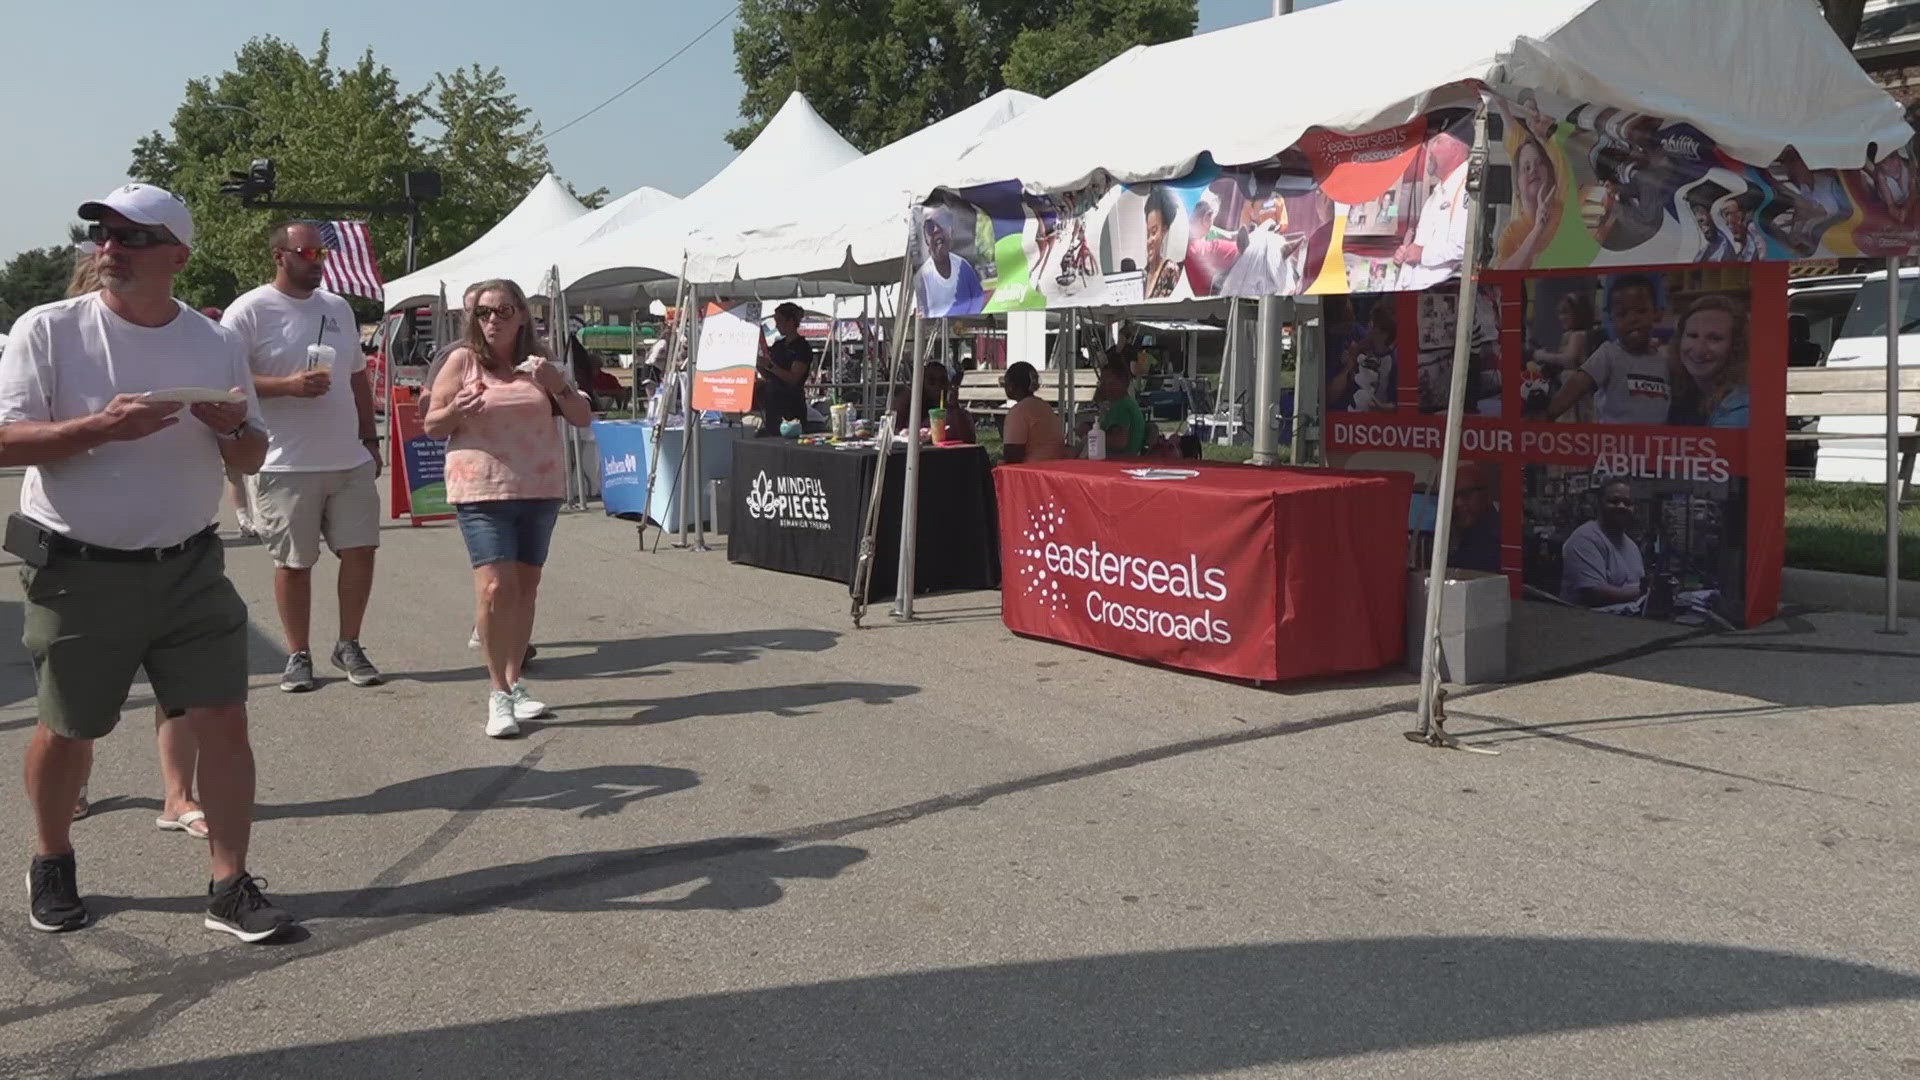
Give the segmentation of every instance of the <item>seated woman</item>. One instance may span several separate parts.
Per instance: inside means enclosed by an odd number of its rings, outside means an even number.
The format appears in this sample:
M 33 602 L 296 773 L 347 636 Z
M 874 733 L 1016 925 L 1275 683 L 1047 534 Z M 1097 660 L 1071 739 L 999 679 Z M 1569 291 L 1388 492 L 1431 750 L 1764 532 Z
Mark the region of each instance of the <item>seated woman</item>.
M 928 361 L 925 366 L 921 410 L 916 427 L 928 427 L 928 410 L 936 406 L 945 409 L 946 442 L 976 443 L 974 423 L 960 400 L 958 381 L 950 382 L 945 366 L 938 361 Z M 901 385 L 895 389 L 890 405 L 897 431 L 904 430 L 911 403 L 911 385 Z
M 1035 395 L 1038 377 L 1032 365 L 1023 361 L 1010 365 L 1003 376 L 1002 385 L 1013 404 L 1003 424 L 1003 460 L 1007 464 L 1056 460 L 1069 456 L 1065 441 L 1065 426 L 1057 414 Z

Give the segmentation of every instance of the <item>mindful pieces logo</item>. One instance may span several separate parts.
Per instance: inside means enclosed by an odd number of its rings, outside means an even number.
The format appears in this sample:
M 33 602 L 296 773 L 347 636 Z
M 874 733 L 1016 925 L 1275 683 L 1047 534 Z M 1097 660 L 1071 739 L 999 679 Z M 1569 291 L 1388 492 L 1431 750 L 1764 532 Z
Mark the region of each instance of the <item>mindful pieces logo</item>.
M 773 517 L 774 502 L 773 487 L 768 474 L 762 469 L 751 483 L 746 503 L 750 515 L 756 519 Z
M 1014 553 L 1019 559 L 1017 570 L 1024 596 L 1032 598 L 1051 615 L 1057 615 L 1066 608 L 1067 598 L 1062 578 L 1048 569 L 1045 548 L 1059 530 L 1064 521 L 1064 512 L 1055 501 L 1049 500 L 1043 506 L 1028 512 L 1030 527 L 1022 532 L 1024 546 L 1016 547 Z
M 831 529 L 830 512 L 824 486 L 818 478 L 787 476 L 772 477 L 762 469 L 750 484 L 745 502 L 749 516 L 755 519 L 773 521 L 781 528 Z

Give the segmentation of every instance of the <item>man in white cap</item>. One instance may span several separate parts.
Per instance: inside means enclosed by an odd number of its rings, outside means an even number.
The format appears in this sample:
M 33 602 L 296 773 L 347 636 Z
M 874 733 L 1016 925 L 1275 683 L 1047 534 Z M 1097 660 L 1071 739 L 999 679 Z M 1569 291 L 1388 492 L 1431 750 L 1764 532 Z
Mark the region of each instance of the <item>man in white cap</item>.
M 4 547 L 22 561 L 24 644 L 37 676 L 39 722 L 26 753 L 25 782 L 35 816 L 37 847 L 28 872 L 31 926 L 49 932 L 81 928 L 90 915 L 79 893 L 70 829 L 73 807 L 91 759 L 91 742 L 114 729 L 138 670 L 143 669 L 164 712 L 185 718 L 199 744 L 198 776 L 209 829 L 212 876 L 204 925 L 250 941 L 266 940 L 292 924 L 291 916 L 264 897 L 246 862 L 255 788 L 254 762 L 247 731 L 247 610 L 224 573 L 223 550 L 214 528 L 226 466 L 250 474 L 259 470 L 268 447 L 243 347 L 236 337 L 172 297 L 172 279 L 186 264 L 193 235 L 192 215 L 175 195 L 149 184 L 128 184 L 78 209 L 99 249 L 102 290 L 32 309 L 17 322 L 0 363 L 0 467 L 27 466 L 19 513 L 9 520 Z

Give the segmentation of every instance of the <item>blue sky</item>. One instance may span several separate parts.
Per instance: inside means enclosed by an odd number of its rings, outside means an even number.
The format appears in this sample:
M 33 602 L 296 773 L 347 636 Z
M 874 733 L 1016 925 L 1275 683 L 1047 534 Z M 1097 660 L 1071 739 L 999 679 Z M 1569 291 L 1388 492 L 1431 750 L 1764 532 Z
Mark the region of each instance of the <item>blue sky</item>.
M 79 4 L 39 0 L 10 11 L 0 49 L 0 83 L 9 106 L 0 113 L 0 133 L 16 164 L 0 175 L 0 261 L 22 249 L 62 242 L 74 206 L 122 181 L 132 146 L 142 134 L 167 125 L 187 79 L 221 72 L 248 38 L 271 33 L 310 51 L 330 29 L 337 63 L 370 47 L 409 89 L 423 86 L 434 72 L 474 63 L 501 68 L 521 100 L 551 130 L 576 117 L 682 46 L 730 6 L 729 0 L 578 0 L 551 7 L 498 0 L 343 0 L 305 4 L 191 0 L 156 6 L 149 0 L 91 0 Z M 644 183 L 683 195 L 717 172 L 734 153 L 721 136 L 738 122 L 739 81 L 733 70 L 731 19 L 641 87 L 549 143 L 555 168 L 584 191 L 603 185 L 617 194 Z M 1265 17 L 1271 0 L 1199 0 L 1201 31 Z

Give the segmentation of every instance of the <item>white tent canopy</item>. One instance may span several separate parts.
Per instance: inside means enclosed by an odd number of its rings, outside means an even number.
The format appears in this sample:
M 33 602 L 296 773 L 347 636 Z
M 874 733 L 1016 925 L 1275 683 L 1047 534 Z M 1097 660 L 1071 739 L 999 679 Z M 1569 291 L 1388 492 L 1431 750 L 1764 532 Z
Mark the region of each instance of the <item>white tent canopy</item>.
M 461 251 L 415 272 L 388 283 L 384 290 L 384 305 L 389 310 L 410 303 L 422 302 L 438 297 L 442 282 L 459 277 L 464 266 L 586 215 L 588 211 L 552 174 L 544 176 L 514 208 L 485 234 Z
M 1809 0 L 1739 0 L 1738 4 L 1666 0 L 1347 0 L 1294 14 L 1128 51 L 982 140 L 942 182 L 956 188 L 1017 178 L 1032 192 L 1078 189 L 1103 172 L 1124 183 L 1168 179 L 1189 173 L 1203 152 L 1224 166 L 1262 161 L 1293 145 L 1310 126 L 1356 132 L 1406 123 L 1422 113 L 1435 92 L 1471 79 L 1490 83 L 1504 59 L 1506 83 L 1693 123 L 1731 155 L 1765 165 L 1792 144 L 1812 168 L 1857 168 L 1904 145 L 1913 136 L 1898 105 L 1861 70 Z
M 773 204 L 755 203 L 694 230 L 687 240 L 687 279 L 697 282 L 714 283 L 824 274 L 847 279 L 855 267 L 866 270 L 861 279 L 892 282 L 898 279 L 897 261 L 904 257 L 908 239 L 902 218 L 914 200 L 949 170 L 961 153 L 984 135 L 1038 104 L 1039 97 L 1005 89 L 968 108 L 800 186 Z
M 460 266 L 457 273 L 445 279 L 450 301 L 473 283 L 493 278 L 514 280 L 530 296 L 545 295 L 549 272 L 565 255 L 604 236 L 629 227 L 680 202 L 677 197 L 645 185 L 550 231 Z
M 679 276 L 684 262 L 688 233 L 703 224 L 781 201 L 796 186 L 860 158 L 859 152 L 820 118 L 803 96 L 796 91 L 769 122 L 757 138 L 718 174 L 675 206 L 611 232 L 554 258 L 564 288 L 587 290 L 626 286 L 651 279 Z

